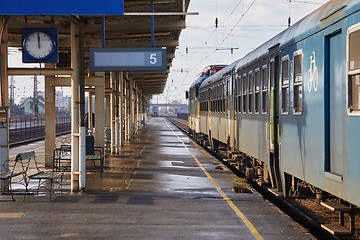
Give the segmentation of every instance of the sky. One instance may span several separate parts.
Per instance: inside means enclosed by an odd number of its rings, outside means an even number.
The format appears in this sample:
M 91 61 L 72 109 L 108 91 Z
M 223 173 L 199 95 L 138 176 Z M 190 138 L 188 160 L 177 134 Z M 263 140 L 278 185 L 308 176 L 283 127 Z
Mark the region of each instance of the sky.
M 242 58 L 248 53 L 288 27 L 288 18 L 291 17 L 291 23 L 293 24 L 307 15 L 329 0 L 289 0 L 255 0 L 190 0 L 190 5 L 187 12 L 196 12 L 200 15 L 188 15 L 186 18 L 186 29 L 182 30 L 179 40 L 179 46 L 175 53 L 166 86 L 163 94 L 153 97 L 152 101 L 161 103 L 177 101 L 183 103 L 187 103 L 185 96 L 185 92 L 195 80 L 197 75 L 207 66 L 211 64 L 229 64 L 238 59 Z M 17 104 L 22 97 L 32 96 L 33 92 L 33 76 L 18 77 L 18 75 L 15 79 L 15 98 Z M 21 66 L 21 55 L 19 51 L 13 50 L 9 50 L 9 66 Z M 38 88 L 40 91 L 44 89 L 44 82 L 43 77 L 38 77 Z M 71 90 L 63 87 L 64 95 L 70 95 Z M 40 67 L 39 64 L 25 64 L 29 67 Z M 218 18 L 218 28 L 215 27 L 215 19 Z M 234 51 L 231 55 L 231 47 Z
M 153 97 L 152 101 L 160 103 L 176 101 L 183 103 L 187 103 L 185 96 L 185 92 L 195 80 L 197 75 L 207 66 L 211 64 L 229 64 L 245 55 L 288 27 L 288 18 L 291 17 L 291 25 L 304 17 L 329 0 L 290 0 L 249 0 L 190 0 L 190 4 L 188 12 L 199 12 L 197 16 L 187 15 L 186 22 L 187 27 L 182 31 L 179 41 L 179 46 L 175 53 L 175 55 L 165 89 L 163 94 Z M 218 28 L 215 27 L 215 19 L 218 18 Z M 231 55 L 231 47 L 234 51 Z

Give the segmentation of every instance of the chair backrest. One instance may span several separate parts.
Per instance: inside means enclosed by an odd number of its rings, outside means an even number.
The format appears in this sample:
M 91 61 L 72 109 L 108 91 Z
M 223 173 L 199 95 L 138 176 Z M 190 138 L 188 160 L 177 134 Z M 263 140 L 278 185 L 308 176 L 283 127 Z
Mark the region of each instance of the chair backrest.
M 16 155 L 15 162 L 13 169 L 13 173 L 15 171 L 16 167 L 16 166 L 20 164 L 23 172 L 27 172 L 28 168 L 29 170 L 30 160 L 32 159 L 34 160 L 37 170 L 38 168 L 36 161 L 36 156 L 34 151 L 31 151 L 27 152 L 19 153 Z
M 16 156 L 15 161 L 27 160 L 31 158 L 35 158 L 36 156 L 34 151 L 30 151 L 28 152 L 18 153 Z
M 60 148 L 56 148 L 54 151 L 53 156 L 53 171 L 55 172 L 59 172 L 70 171 L 71 167 L 71 160 L 70 162 L 71 156 L 71 145 L 61 145 Z

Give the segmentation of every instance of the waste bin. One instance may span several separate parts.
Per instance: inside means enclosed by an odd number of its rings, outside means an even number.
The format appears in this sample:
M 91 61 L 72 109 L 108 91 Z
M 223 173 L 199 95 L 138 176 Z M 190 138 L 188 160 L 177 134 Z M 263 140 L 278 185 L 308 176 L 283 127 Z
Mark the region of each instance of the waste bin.
M 94 136 L 86 136 L 86 155 L 94 155 Z

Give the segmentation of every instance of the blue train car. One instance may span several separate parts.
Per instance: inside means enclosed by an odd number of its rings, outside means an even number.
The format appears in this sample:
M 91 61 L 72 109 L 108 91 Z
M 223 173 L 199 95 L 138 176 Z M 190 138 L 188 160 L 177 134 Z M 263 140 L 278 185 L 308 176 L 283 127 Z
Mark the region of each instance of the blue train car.
M 358 151 L 360 144 L 358 133 L 360 133 L 360 0 L 348 0 L 340 1 L 334 0 L 327 3 L 295 24 L 268 41 L 236 62 L 206 80 L 201 86 L 200 132 L 215 145 L 225 145 L 231 158 L 238 159 L 239 167 L 249 177 L 287 196 L 297 196 L 299 182 L 306 183 L 317 194 L 330 195 L 351 208 L 360 207 L 360 155 Z
M 237 142 L 237 149 L 263 163 L 263 170 L 269 172 L 269 179 L 273 187 L 283 191 L 286 196 L 292 191 L 296 191 L 295 179 L 302 180 L 322 190 L 360 207 L 360 187 L 357 183 L 360 178 L 360 163 L 357 150 L 360 146 L 356 133 L 360 130 L 359 107 L 360 91 L 360 1 L 330 1 L 321 8 L 270 40 L 240 60 L 236 68 L 236 98 L 239 105 L 236 110 Z
M 356 205 L 360 207 L 360 187 L 358 183 L 360 179 L 360 164 L 358 150 L 360 144 L 355 133 L 360 131 L 360 124 L 358 103 L 359 93 L 359 79 L 360 61 L 359 47 L 360 37 L 359 25 L 360 19 L 360 1 L 331 1 L 323 7 L 295 25 L 291 32 L 287 31 L 287 41 L 281 41 L 278 62 L 280 71 L 278 89 L 280 98 L 278 102 L 279 132 L 277 141 L 279 145 L 279 165 L 284 190 L 296 191 L 296 185 L 289 185 L 294 179 L 286 179 L 290 176 L 304 181 L 322 190 Z

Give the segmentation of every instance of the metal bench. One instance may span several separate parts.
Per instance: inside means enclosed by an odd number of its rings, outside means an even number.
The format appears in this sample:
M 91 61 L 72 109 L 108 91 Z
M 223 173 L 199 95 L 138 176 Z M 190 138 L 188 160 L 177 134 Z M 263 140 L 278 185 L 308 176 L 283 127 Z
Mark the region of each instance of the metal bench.
M 15 201 L 15 199 L 13 195 L 12 183 L 19 183 L 25 186 L 25 195 L 27 192 L 27 184 L 28 186 L 27 177 L 27 171 L 29 164 L 29 159 L 24 159 L 16 157 L 15 161 L 14 159 L 14 163 L 11 168 L 10 166 L 10 161 L 6 161 L 2 164 L 0 166 L 0 180 L 2 180 L 2 190 L 3 194 L 10 194 L 13 201 Z M 16 179 L 19 175 L 21 179 Z
M 61 145 L 60 147 L 55 149 L 54 152 L 54 159 L 56 168 L 60 171 L 70 172 L 71 170 L 71 146 L 69 145 Z M 86 161 L 88 162 L 92 162 L 92 166 L 87 166 L 87 171 L 100 171 L 100 176 L 104 175 L 103 174 L 104 168 L 104 148 L 102 147 L 93 147 L 90 151 L 87 147 L 86 154 Z M 97 166 L 96 162 L 100 163 Z
M 48 171 L 42 170 L 39 168 L 39 164 L 36 159 L 36 156 L 34 151 L 29 151 L 31 152 L 26 152 L 17 154 L 16 159 L 28 159 L 29 166 L 27 170 L 28 183 L 27 182 L 28 186 L 31 180 L 36 180 L 38 181 L 37 192 L 37 196 L 39 193 L 40 186 L 50 192 L 50 200 L 52 200 L 53 183 L 56 183 L 60 185 L 61 191 L 62 192 L 63 171 L 59 171 L 58 169 L 54 167 L 54 162 L 53 165 L 52 170 Z M 59 178 L 60 176 L 60 181 L 56 181 L 55 178 Z M 34 169 L 32 169 L 32 161 L 34 164 Z M 30 173 L 30 175 L 28 172 L 34 170 L 34 173 Z M 47 188 L 46 184 L 50 184 Z M 28 193 L 29 192 L 29 188 L 27 188 Z

